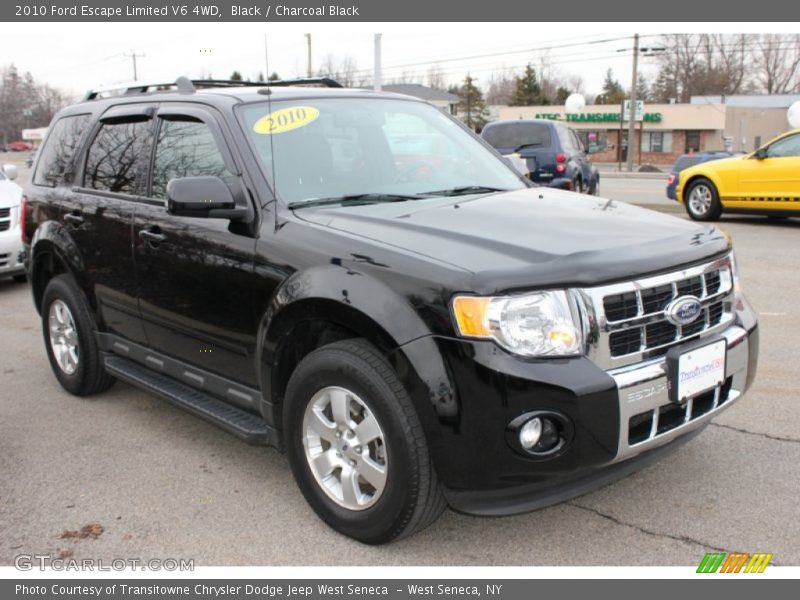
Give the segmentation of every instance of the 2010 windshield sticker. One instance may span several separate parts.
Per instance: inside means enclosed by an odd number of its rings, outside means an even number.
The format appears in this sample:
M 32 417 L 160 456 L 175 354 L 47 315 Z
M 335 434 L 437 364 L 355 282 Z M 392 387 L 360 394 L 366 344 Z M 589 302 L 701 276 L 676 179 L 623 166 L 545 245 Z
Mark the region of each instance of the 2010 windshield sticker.
M 273 112 L 261 118 L 254 124 L 253 129 L 256 133 L 266 135 L 282 133 L 306 126 L 316 120 L 319 116 L 319 110 L 313 107 L 307 106 L 298 106 L 281 109 Z

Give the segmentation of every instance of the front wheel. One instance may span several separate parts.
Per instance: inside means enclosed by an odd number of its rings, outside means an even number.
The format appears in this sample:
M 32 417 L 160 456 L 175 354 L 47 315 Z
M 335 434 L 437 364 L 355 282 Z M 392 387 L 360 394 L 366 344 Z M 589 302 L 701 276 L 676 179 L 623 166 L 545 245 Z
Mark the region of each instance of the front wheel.
M 334 343 L 315 350 L 300 362 L 287 385 L 284 427 L 287 451 L 292 470 L 301 492 L 319 517 L 335 530 L 364 543 L 381 544 L 407 536 L 429 525 L 441 514 L 445 506 L 418 416 L 408 395 L 393 369 L 373 346 L 364 340 L 356 339 Z
M 722 208 L 717 190 L 713 183 L 707 179 L 701 178 L 691 183 L 688 187 L 685 193 L 685 204 L 687 212 L 693 220 L 704 221 L 713 221 L 718 219 L 722 213 Z

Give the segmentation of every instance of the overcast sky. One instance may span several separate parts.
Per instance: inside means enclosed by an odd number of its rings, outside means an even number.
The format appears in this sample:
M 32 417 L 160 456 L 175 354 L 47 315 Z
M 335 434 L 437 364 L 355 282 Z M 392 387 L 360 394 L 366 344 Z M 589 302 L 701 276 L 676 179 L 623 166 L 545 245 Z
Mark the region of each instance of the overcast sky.
M 657 34 L 666 31 L 703 31 L 708 24 L 547 24 L 525 23 L 501 24 L 360 24 L 158 23 L 134 24 L 108 23 L 19 24 L 1 23 L 0 28 L 0 67 L 13 63 L 22 71 L 30 71 L 37 81 L 47 83 L 77 95 L 92 87 L 133 79 L 131 52 L 145 55 L 137 59 L 139 80 L 173 81 L 178 75 L 227 77 L 236 69 L 252 79 L 265 68 L 264 36 L 268 41 L 270 69 L 285 78 L 306 75 L 306 32 L 312 33 L 313 64 L 316 70 L 329 54 L 339 61 L 349 55 L 361 70 L 371 73 L 373 62 L 373 33 L 383 33 L 384 81 L 407 72 L 423 83 L 430 65 L 437 62 L 450 83 L 460 81 L 468 70 L 485 86 L 494 70 L 520 69 L 529 61 L 536 65 L 545 52 L 555 75 L 582 77 L 587 94 L 599 93 L 606 70 L 611 67 L 622 84 L 627 86 L 631 76 L 631 52 L 617 51 L 631 46 L 631 39 L 616 39 L 638 32 L 644 35 L 642 45 L 657 43 Z M 716 25 L 716 31 L 792 31 L 794 24 Z M 653 59 L 644 59 L 640 71 L 651 77 L 655 71 Z

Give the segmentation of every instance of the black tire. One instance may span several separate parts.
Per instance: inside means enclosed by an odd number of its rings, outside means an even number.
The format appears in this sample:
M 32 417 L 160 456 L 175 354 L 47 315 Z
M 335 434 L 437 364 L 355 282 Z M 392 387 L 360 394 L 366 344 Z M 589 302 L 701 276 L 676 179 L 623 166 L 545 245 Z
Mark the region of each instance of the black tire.
M 51 280 L 44 291 L 41 310 L 43 334 L 47 355 L 54 373 L 62 387 L 74 395 L 85 396 L 101 392 L 111 387 L 115 380 L 106 373 L 102 365 L 102 358 L 94 334 L 97 328 L 86 301 L 70 275 L 59 275 Z M 60 365 L 55 356 L 51 339 L 50 317 L 51 307 L 58 301 L 62 302 L 68 309 L 74 325 L 74 330 L 77 334 L 77 352 L 78 360 L 74 372 L 66 372 Z
M 705 178 L 698 178 L 689 185 L 684 193 L 685 205 L 688 214 L 693 220 L 702 221 L 714 221 L 720 218 L 723 211 L 718 192 L 714 184 L 709 180 Z M 696 192 L 705 202 L 699 201 L 694 203 L 693 196 Z
M 13 275 L 13 280 L 18 283 L 26 283 L 27 281 L 27 275 L 23 273 L 24 274 Z
M 306 500 L 321 519 L 338 532 L 367 544 L 382 544 L 408 536 L 428 526 L 442 513 L 446 506 L 430 457 L 421 424 L 411 400 L 392 367 L 374 347 L 363 339 L 353 339 L 330 344 L 316 350 L 303 359 L 293 373 L 287 387 L 283 420 L 287 453 L 295 479 Z M 385 486 L 373 504 L 361 510 L 351 510 L 335 502 L 317 481 L 306 456 L 303 426 L 306 408 L 319 391 L 331 387 L 340 387 L 357 394 L 370 413 L 377 419 L 383 434 L 387 459 Z
M 575 192 L 580 193 L 584 193 L 582 178 L 578 177 L 575 177 L 572 182 L 572 190 Z

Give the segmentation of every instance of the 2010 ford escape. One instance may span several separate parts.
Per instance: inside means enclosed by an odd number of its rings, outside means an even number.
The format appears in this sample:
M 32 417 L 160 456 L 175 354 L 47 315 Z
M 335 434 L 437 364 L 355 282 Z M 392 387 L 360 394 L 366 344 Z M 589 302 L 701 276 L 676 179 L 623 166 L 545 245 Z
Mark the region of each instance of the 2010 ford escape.
M 50 363 L 62 387 L 78 396 L 102 392 L 117 378 L 154 393 L 247 440 L 284 449 L 301 492 L 320 517 L 338 531 L 366 543 L 384 543 L 419 530 L 435 520 L 446 505 L 471 514 L 506 515 L 552 504 L 623 476 L 687 440 L 744 393 L 755 375 L 758 339 L 755 317 L 740 291 L 731 245 L 720 230 L 604 199 L 531 186 L 461 124 L 428 104 L 398 95 L 303 86 L 230 86 L 181 78 L 168 89 L 139 84 L 118 94 L 93 93 L 55 116 L 26 194 L 22 215 L 29 273 Z

